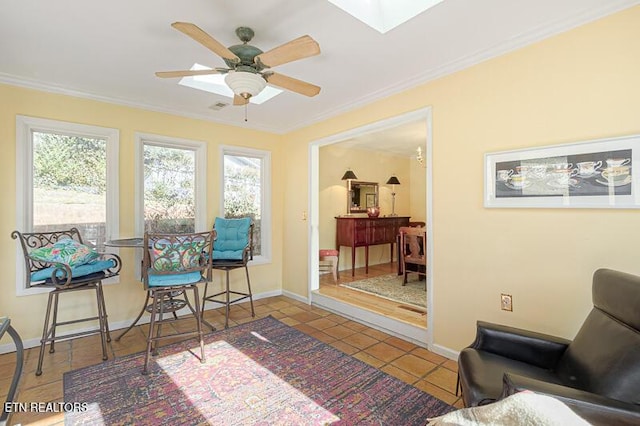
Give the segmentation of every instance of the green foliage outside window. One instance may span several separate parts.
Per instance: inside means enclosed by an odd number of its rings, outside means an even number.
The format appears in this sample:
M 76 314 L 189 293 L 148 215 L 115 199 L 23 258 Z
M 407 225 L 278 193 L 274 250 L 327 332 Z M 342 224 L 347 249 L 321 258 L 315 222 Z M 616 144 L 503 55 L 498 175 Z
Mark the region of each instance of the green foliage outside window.
M 33 170 L 34 187 L 39 188 L 97 192 L 102 195 L 106 193 L 106 144 L 105 140 L 48 133 L 34 133 Z
M 144 201 L 145 229 L 151 232 L 165 232 L 182 233 L 195 231 L 195 157 L 193 151 L 145 144 L 144 149 Z
M 262 230 L 261 215 L 262 177 L 261 160 L 257 158 L 246 157 L 230 155 L 225 155 L 224 160 L 224 211 L 227 218 L 251 217 L 254 226 L 253 233 L 253 241 L 254 255 L 260 255 L 262 252 L 262 240 L 261 236 Z
M 226 217 L 244 217 L 249 216 L 255 219 L 260 219 L 260 199 L 261 195 L 260 186 L 260 172 L 259 168 L 247 167 L 227 167 L 225 162 L 224 201 L 224 209 Z

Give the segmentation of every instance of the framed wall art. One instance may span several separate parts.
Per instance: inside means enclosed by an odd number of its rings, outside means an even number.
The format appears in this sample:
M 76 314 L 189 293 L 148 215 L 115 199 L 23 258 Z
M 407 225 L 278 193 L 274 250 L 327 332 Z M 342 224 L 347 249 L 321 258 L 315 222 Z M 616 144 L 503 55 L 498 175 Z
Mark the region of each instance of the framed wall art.
M 505 151 L 485 154 L 485 180 L 484 207 L 563 208 L 640 208 L 640 168 L 634 172 L 634 165 L 640 166 L 640 135 L 631 136 L 511 151 Z
M 376 194 L 374 193 L 367 193 L 366 196 L 366 206 L 367 208 L 372 207 L 376 207 Z

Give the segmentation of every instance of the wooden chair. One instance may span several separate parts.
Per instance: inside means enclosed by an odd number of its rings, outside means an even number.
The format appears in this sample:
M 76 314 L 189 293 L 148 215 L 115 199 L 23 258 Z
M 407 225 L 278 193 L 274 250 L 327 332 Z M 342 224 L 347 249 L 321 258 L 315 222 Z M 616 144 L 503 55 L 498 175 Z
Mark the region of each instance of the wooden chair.
M 339 274 L 338 270 L 339 252 L 338 250 L 330 249 L 320 249 L 319 252 L 319 272 L 324 272 L 329 271 L 332 273 L 334 281 L 337 285 Z
M 108 359 L 106 343 L 111 341 L 107 318 L 107 314 L 101 280 L 118 275 L 121 268 L 121 260 L 117 255 L 109 253 L 98 253 L 84 245 L 78 228 L 72 228 L 68 230 L 49 232 L 23 233 L 13 230 L 11 237 L 20 241 L 24 257 L 26 288 L 50 288 L 41 341 L 39 357 L 35 374 L 39 377 L 42 373 L 42 367 L 45 345 L 50 344 L 49 353 L 55 353 L 55 342 L 92 334 L 100 334 L 102 348 L 103 360 Z M 60 295 L 85 290 L 95 291 L 97 302 L 97 316 L 86 317 L 68 321 L 58 322 L 58 301 Z M 97 320 L 99 324 L 97 329 L 60 335 L 56 334 L 56 327 Z
M 407 277 L 408 273 L 416 273 L 420 276 L 426 277 L 426 268 L 427 264 L 426 259 L 426 228 L 422 227 L 402 227 L 399 229 L 400 235 L 400 244 L 402 267 L 404 274 L 403 285 L 407 284 Z
M 151 314 L 144 365 L 142 373 L 147 374 L 150 354 L 156 354 L 159 341 L 181 335 L 187 336 L 196 335 L 199 340 L 201 352 L 200 362 L 205 363 L 204 344 L 197 283 L 207 282 L 211 280 L 212 248 L 214 231 L 188 234 L 144 234 L 143 278 L 144 288 L 152 298 L 152 303 L 148 309 Z M 163 318 L 165 313 L 174 313 L 187 306 L 196 319 L 196 330 L 189 330 L 166 335 L 162 335 L 162 325 L 180 320 L 177 316 Z M 194 299 L 194 305 L 190 303 L 186 293 L 189 289 L 193 291 Z
M 226 284 L 224 290 L 215 294 L 207 295 L 208 284 L 205 284 L 202 306 L 202 314 L 207 301 L 225 305 L 225 328 L 228 328 L 230 305 L 245 299 L 249 299 L 253 318 L 255 315 L 248 266 L 248 261 L 253 259 L 253 224 L 250 217 L 233 219 L 216 217 L 214 225 L 215 237 L 212 255 L 213 259 L 212 268 L 226 271 Z M 230 289 L 229 271 L 244 267 L 247 281 L 247 291 L 243 292 Z M 204 321 L 210 328 L 214 329 L 212 325 Z M 230 295 L 234 295 L 233 300 Z

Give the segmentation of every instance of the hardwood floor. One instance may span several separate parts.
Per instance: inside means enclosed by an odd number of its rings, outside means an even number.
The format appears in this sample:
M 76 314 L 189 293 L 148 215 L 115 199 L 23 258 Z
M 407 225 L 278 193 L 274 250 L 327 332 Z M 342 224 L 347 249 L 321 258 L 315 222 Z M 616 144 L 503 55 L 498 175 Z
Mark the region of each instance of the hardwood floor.
M 422 311 L 412 306 L 359 291 L 340 286 L 342 284 L 386 274 L 397 273 L 397 262 L 369 266 L 368 274 L 365 274 L 365 268 L 357 268 L 353 277 L 350 270 L 341 271 L 339 276 L 338 283 L 334 283 L 331 273 L 321 275 L 320 280 L 320 286 L 318 293 L 367 310 L 390 317 L 403 322 L 420 327 L 427 328 L 426 310 Z
M 317 307 L 282 296 L 255 300 L 256 318 L 271 316 L 407 383 L 459 408 L 463 406 L 460 397 L 455 395 L 457 372 L 457 363 L 409 342 Z M 55 354 L 45 353 L 42 376 L 35 376 L 39 348 L 26 349 L 24 370 L 18 389 L 17 402 L 27 403 L 36 402 L 63 402 L 63 374 L 67 371 L 101 363 L 99 336 L 90 336 L 57 343 Z M 119 343 L 114 340 L 109 344 L 109 360 L 144 350 L 148 325 L 135 326 Z M 51 412 L 46 413 L 25 412 L 12 414 L 7 425 L 64 425 L 64 414 Z M 15 353 L 0 354 L 0 400 L 4 400 L 8 386 L 7 380 L 13 373 Z M 254 320 L 252 319 L 248 302 L 231 306 L 230 326 Z M 205 318 L 218 328 L 223 328 L 224 320 L 223 308 L 206 311 Z M 192 319 L 186 319 L 166 327 L 193 327 Z M 388 266 L 374 269 L 384 273 L 389 273 Z M 112 329 L 113 337 L 117 336 L 119 332 Z

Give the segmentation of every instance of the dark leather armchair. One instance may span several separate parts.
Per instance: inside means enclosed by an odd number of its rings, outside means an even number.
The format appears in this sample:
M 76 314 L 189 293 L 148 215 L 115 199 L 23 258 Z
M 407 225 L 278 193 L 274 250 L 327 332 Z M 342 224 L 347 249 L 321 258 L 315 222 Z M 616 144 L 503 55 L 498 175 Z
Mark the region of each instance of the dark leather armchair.
M 593 424 L 640 424 L 640 277 L 607 269 L 599 269 L 593 275 L 593 308 L 573 341 L 544 334 L 478 321 L 476 340 L 461 352 L 458 360 L 459 372 L 458 378 L 465 407 L 487 404 L 522 390 L 528 390 L 553 396 L 566 404 L 578 414 Z

